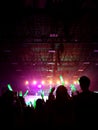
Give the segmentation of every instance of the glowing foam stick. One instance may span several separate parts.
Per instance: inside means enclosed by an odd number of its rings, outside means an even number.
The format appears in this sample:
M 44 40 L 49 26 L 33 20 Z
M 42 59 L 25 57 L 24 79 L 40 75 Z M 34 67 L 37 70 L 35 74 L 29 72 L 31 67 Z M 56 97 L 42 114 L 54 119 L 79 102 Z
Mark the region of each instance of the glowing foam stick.
M 60 74 L 60 78 L 62 85 L 65 85 L 64 81 L 62 76 Z
M 36 100 L 34 98 L 33 107 L 36 108 Z
M 71 91 L 74 92 L 76 91 L 76 88 L 73 83 L 72 85 L 71 83 L 70 88 L 71 86 Z
M 52 91 L 52 87 L 50 87 L 49 92 L 50 94 Z
M 22 91 L 20 91 L 19 93 L 19 97 L 20 95 L 22 98 L 23 94 L 22 96 Z
M 42 100 L 44 97 L 44 91 L 43 90 L 40 91 L 41 93 Z
M 24 95 L 24 98 L 28 93 L 29 91 L 27 90 Z
M 14 91 L 13 90 L 10 84 L 7 85 L 7 86 L 10 91 Z

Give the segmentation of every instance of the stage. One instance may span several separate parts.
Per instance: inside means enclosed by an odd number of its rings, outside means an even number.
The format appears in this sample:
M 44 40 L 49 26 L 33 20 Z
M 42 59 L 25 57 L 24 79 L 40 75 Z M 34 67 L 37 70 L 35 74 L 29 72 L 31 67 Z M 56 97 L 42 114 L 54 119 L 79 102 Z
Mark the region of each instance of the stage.
M 27 95 L 24 97 L 26 104 L 27 105 L 34 105 L 34 102 L 38 99 L 42 99 L 41 96 L 33 95 Z M 44 97 L 45 102 L 48 98 L 48 96 L 44 96 Z

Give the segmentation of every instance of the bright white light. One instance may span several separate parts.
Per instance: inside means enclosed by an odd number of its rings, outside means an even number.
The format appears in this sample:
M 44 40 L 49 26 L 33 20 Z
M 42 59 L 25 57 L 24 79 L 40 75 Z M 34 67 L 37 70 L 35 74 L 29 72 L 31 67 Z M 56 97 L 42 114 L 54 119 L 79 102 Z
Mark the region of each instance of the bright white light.
M 77 84 L 77 82 L 75 81 L 72 83 Z
M 26 81 L 25 84 L 28 85 L 29 83 L 29 81 Z
M 40 82 L 44 85 L 45 83 L 45 81 Z
M 38 85 L 38 88 L 41 88 L 41 85 Z
M 68 83 L 68 81 L 65 81 L 66 86 Z
M 81 72 L 84 70 L 82 69 L 77 70 Z
M 55 83 L 60 84 L 60 81 L 59 80 Z
M 33 81 L 33 84 L 36 85 L 37 83 L 37 81 Z
M 49 84 L 52 84 L 52 81 L 50 79 Z

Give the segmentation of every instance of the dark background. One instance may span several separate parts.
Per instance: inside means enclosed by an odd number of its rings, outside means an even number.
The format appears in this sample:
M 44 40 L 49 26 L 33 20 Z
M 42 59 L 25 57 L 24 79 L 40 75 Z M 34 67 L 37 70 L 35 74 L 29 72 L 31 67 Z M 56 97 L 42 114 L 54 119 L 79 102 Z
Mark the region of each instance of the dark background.
M 50 62 L 49 57 L 52 61 L 54 56 L 55 60 L 55 64 L 52 67 L 54 76 L 55 74 L 58 78 L 59 73 L 63 75 L 66 74 L 67 78 L 74 79 L 75 76 L 80 77 L 81 75 L 85 75 L 89 76 L 92 80 L 92 90 L 98 90 L 97 84 L 98 70 L 98 52 L 95 51 L 98 50 L 98 4 L 98 0 L 13 0 L 15 1 L 9 0 L 2 0 L 0 3 L 0 82 L 1 86 L 3 86 L 10 82 L 12 83 L 15 89 L 22 85 L 23 81 L 27 79 L 33 79 L 35 75 L 39 78 L 46 77 L 48 73 L 44 70 L 52 66 L 46 66 L 47 63 Z M 56 52 L 56 55 L 47 53 L 49 49 L 54 49 Z M 61 66 L 61 72 L 58 71 Z M 54 34 L 51 38 L 50 34 Z M 42 50 L 38 49 L 42 46 Z M 65 67 L 61 64 L 65 63 Z M 83 63 L 88 61 L 88 64 Z M 84 71 L 79 71 L 80 68 Z M 41 63 L 41 58 L 43 58 Z M 59 68 L 57 64 L 59 64 Z

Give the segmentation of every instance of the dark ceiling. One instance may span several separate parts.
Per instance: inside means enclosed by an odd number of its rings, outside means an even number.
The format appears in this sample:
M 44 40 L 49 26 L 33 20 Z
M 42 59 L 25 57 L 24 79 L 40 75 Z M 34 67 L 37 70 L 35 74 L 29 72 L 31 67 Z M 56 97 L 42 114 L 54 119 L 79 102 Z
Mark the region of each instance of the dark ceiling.
M 7 81 L 7 82 L 11 81 L 15 81 L 28 79 L 48 77 L 48 76 L 52 76 L 52 78 L 57 77 L 61 75 L 70 79 L 76 79 L 82 75 L 87 75 L 92 78 L 95 83 L 97 83 L 98 61 L 98 13 L 97 15 L 98 9 L 98 4 L 97 0 L 66 0 L 68 1 L 62 0 L 24 0 L 26 1 L 19 0 L 15 1 L 8 0 L 10 1 L 0 1 L 1 11 L 1 29 L 0 33 L 1 35 L 0 60 L 0 78 L 2 82 Z M 94 83 L 95 89 L 98 89 L 96 85 Z

